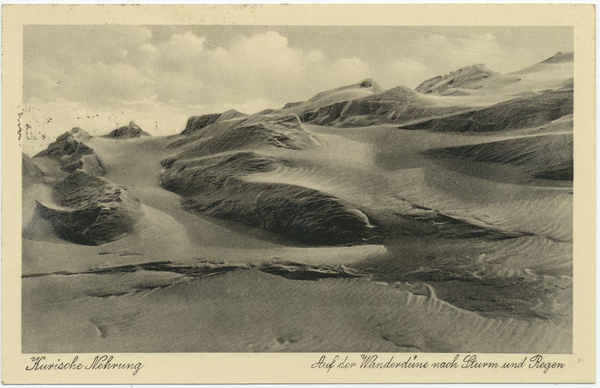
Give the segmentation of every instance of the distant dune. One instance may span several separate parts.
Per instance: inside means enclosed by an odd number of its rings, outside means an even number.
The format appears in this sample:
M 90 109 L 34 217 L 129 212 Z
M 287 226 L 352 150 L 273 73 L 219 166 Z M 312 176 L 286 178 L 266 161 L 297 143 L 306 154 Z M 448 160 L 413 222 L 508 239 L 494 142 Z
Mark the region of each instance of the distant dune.
M 91 139 L 91 136 L 79 128 L 73 128 L 71 132 L 67 132 L 61 135 L 43 151 L 34 156 L 34 158 L 46 157 L 59 161 L 62 170 L 71 173 L 78 169 L 81 169 L 92 175 L 102 176 L 105 172 L 103 162 L 93 149 L 89 147 L 80 140 L 86 140 Z
M 283 109 L 298 114 L 302 112 L 319 110 L 319 108 L 344 101 L 348 101 L 364 97 L 383 92 L 384 90 L 379 86 L 375 80 L 369 78 L 358 83 L 326 91 L 319 93 L 312 97 L 307 101 L 296 102 L 286 104 Z
M 425 129 L 434 131 L 463 132 L 479 132 L 502 131 L 536 127 L 547 124 L 562 117 L 573 113 L 573 90 L 552 90 L 531 95 L 527 95 L 494 105 L 490 107 L 469 112 L 433 119 L 414 124 L 400 126 L 404 129 Z
M 70 134 L 77 140 L 81 141 L 85 141 L 89 140 L 93 138 L 91 135 L 81 128 L 77 127 L 75 127 L 71 129 Z
M 142 136 L 149 136 L 151 135 L 144 131 L 132 121 L 126 126 L 122 126 L 112 131 L 106 136 L 110 138 L 119 139 L 127 139 L 134 138 Z
M 564 53 L 560 52 L 555 55 L 552 57 L 540 63 L 556 63 L 573 62 L 574 58 L 574 53 L 572 52 Z
M 488 78 L 498 76 L 498 73 L 488 69 L 482 64 L 469 66 L 450 73 L 444 76 L 439 76 L 425 81 L 416 88 L 415 91 L 426 94 L 429 93 L 442 93 L 451 88 L 474 89 L 481 87 L 478 81 Z
M 235 110 L 230 110 L 223 113 L 203 115 L 201 116 L 194 116 L 189 118 L 185 130 L 180 134 L 185 135 L 189 135 L 201 129 L 218 121 L 224 121 L 239 118 L 243 118 L 248 116 Z
M 322 107 L 315 111 L 304 112 L 300 115 L 303 122 L 319 125 L 350 126 L 358 127 L 372 125 L 405 122 L 433 116 L 438 116 L 466 110 L 465 106 L 440 106 L 435 101 L 423 98 L 417 93 L 407 87 L 398 87 L 380 93 L 346 102 L 342 102 Z

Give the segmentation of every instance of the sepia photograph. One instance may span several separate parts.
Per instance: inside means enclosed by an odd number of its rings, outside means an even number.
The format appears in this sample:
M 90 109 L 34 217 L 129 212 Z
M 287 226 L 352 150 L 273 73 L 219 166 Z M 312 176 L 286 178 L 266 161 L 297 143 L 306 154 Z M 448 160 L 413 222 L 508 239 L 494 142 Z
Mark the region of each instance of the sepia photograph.
M 423 354 L 442 354 L 462 368 L 490 368 L 480 360 L 487 354 L 521 355 L 511 367 L 565 368 L 541 361 L 574 353 L 574 303 L 578 280 L 574 275 L 574 181 L 584 178 L 574 166 L 578 110 L 573 107 L 578 85 L 575 26 L 481 25 L 292 25 L 274 20 L 270 24 L 236 23 L 29 23 L 22 25 L 22 80 L 17 129 L 20 148 L 20 255 L 20 259 L 19 344 L 28 370 L 61 369 L 77 355 L 87 369 L 127 369 L 128 375 L 147 372 L 134 354 L 297 353 L 314 355 L 305 368 L 432 368 Z

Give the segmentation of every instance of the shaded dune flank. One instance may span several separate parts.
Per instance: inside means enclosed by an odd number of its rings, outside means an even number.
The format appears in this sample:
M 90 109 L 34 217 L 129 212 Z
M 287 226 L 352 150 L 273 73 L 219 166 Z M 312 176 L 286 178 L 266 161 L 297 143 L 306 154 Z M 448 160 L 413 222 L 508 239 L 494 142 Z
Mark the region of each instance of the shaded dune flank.
M 416 88 L 415 91 L 425 94 L 432 93 L 440 94 L 452 88 L 457 88 L 474 89 L 480 87 L 479 81 L 487 78 L 496 77 L 500 74 L 488 69 L 482 64 L 476 64 L 478 65 L 469 66 L 450 73 L 444 76 L 435 77 L 425 81 Z
M 295 185 L 245 182 L 241 178 L 247 174 L 271 171 L 277 167 L 275 158 L 246 151 L 234 153 L 221 154 L 210 157 L 178 160 L 174 162 L 167 160 L 169 167 L 161 177 L 161 185 L 165 188 L 181 195 L 184 208 L 218 218 L 233 220 L 252 226 L 262 228 L 286 235 L 306 244 L 315 245 L 332 245 L 362 243 L 369 241 L 373 243 L 380 239 L 366 215 L 349 203 L 333 196 L 311 189 Z
M 91 136 L 79 128 L 73 128 L 72 130 L 61 135 L 43 151 L 35 155 L 34 158 L 47 157 L 59 161 L 61 170 L 71 173 L 78 169 L 81 169 L 92 175 L 101 176 L 105 174 L 105 167 L 102 161 L 92 148 L 77 139 L 90 140 Z
M 542 179 L 562 181 L 573 181 L 573 135 L 568 133 L 563 135 L 549 135 L 526 137 L 467 146 L 445 148 L 429 150 L 426 154 L 444 160 L 456 158 L 464 160 L 486 163 L 509 165 L 521 168 L 532 179 Z
M 550 90 L 541 93 L 520 97 L 479 110 L 424 121 L 416 124 L 403 125 L 399 128 L 405 129 L 426 130 L 449 132 L 489 132 L 511 130 L 542 126 L 562 117 L 573 113 L 573 90 Z
M 63 198 L 60 202 L 60 207 L 37 203 L 37 211 L 45 219 L 50 221 L 59 236 L 73 243 L 88 245 L 98 245 L 118 239 L 134 231 L 136 223 L 141 217 L 140 202 L 122 188 L 114 186 L 104 179 L 92 176 L 80 170 L 76 170 L 55 187 Z
M 187 136 L 212 124 L 218 121 L 225 121 L 234 119 L 238 119 L 247 117 L 247 115 L 239 112 L 235 110 L 230 110 L 222 113 L 202 115 L 203 116 L 193 116 L 188 119 L 185 129 L 181 133 L 181 135 L 185 135 Z
M 22 152 L 22 175 L 24 179 L 27 178 L 40 180 L 44 175 L 43 171 L 26 155 Z
M 469 110 L 466 106 L 462 106 L 457 102 L 456 106 L 448 106 L 438 105 L 435 101 L 423 97 L 418 93 L 406 87 L 401 86 L 365 97 L 323 106 L 316 110 L 309 110 L 299 113 L 300 121 L 318 125 L 346 127 L 358 127 L 372 125 L 402 123 L 435 116 L 439 116 Z

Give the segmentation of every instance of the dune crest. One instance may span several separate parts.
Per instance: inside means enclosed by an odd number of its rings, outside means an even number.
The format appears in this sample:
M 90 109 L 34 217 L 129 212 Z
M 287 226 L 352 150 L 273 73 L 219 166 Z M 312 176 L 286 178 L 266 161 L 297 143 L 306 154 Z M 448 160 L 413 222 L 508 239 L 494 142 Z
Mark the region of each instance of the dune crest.
M 273 114 L 271 115 L 254 115 L 244 119 L 219 121 L 198 130 L 189 135 L 175 140 L 167 146 L 171 148 L 183 148 L 174 158 L 186 158 L 210 155 L 226 151 L 269 148 L 273 147 L 298 150 L 316 147 L 319 143 L 316 137 L 305 130 L 298 117 L 292 114 L 281 115 Z
M 61 135 L 43 151 L 35 155 L 34 158 L 38 158 L 45 157 L 53 159 L 59 162 L 62 170 L 71 173 L 78 169 L 81 169 L 92 175 L 101 176 L 105 174 L 105 167 L 99 156 L 95 153 L 93 149 L 77 139 L 81 139 L 90 140 L 91 136 L 79 128 L 73 128 L 71 132 L 67 132 Z
M 128 125 L 117 128 L 109 133 L 106 137 L 117 139 L 126 139 L 135 138 L 143 136 L 152 136 L 144 131 L 137 125 L 132 120 Z
M 135 224 L 141 217 L 140 205 L 139 200 L 131 195 L 124 189 L 111 184 L 103 178 L 92 176 L 80 170 L 76 170 L 55 187 L 63 197 L 60 203 L 60 207 L 47 205 L 37 202 L 37 211 L 45 219 L 49 220 L 60 236 L 74 243 L 88 245 L 98 245 L 121 238 L 125 235 L 134 231 Z
M 497 76 L 499 73 L 488 69 L 485 65 L 481 64 L 465 67 L 450 73 L 444 76 L 435 77 L 425 81 L 414 90 L 424 94 L 433 93 L 439 94 L 451 88 L 457 88 L 472 89 L 480 87 L 477 82 L 483 79 Z
M 470 132 L 479 132 L 502 131 L 537 127 L 547 124 L 564 116 L 573 114 L 573 90 L 549 90 L 540 93 L 530 94 L 519 97 L 485 108 L 420 122 L 415 124 L 403 125 L 401 129 L 423 129 L 435 131 Z

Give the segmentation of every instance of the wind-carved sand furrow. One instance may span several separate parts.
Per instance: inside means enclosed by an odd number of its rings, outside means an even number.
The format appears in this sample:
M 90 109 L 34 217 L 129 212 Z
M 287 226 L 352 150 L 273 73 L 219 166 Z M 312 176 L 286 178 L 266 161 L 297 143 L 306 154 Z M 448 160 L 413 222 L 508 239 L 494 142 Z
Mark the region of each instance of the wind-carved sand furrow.
M 432 318 L 436 315 L 438 320 L 444 320 L 442 317 L 447 316 L 450 311 L 454 311 L 459 316 L 463 315 L 467 316 L 471 316 L 470 321 L 475 325 L 469 329 L 469 335 L 468 339 L 462 334 L 458 334 L 462 339 L 466 340 L 463 349 L 474 349 L 470 346 L 478 347 L 482 346 L 480 351 L 485 352 L 486 344 L 496 346 L 510 338 L 510 342 L 518 338 L 520 341 L 527 340 L 532 333 L 535 335 L 541 334 L 542 339 L 549 331 L 556 330 L 560 331 L 565 329 L 563 329 L 546 324 L 537 322 L 527 322 L 511 319 L 491 319 L 480 317 L 474 313 L 470 313 L 448 304 L 436 298 L 429 298 L 426 296 L 415 295 L 404 291 L 397 291 L 405 300 L 404 305 L 412 311 L 416 309 L 424 309 L 423 314 Z M 527 343 L 521 343 L 524 348 L 534 346 L 539 337 Z M 478 343 L 477 338 L 486 338 L 482 343 Z M 389 318 L 391 326 L 395 320 Z M 442 328 L 437 330 L 442 332 L 446 329 Z M 450 324 L 449 320 L 444 323 Z M 507 342 L 506 346 L 511 346 Z M 419 318 L 423 319 L 422 314 Z M 555 347 L 550 346 L 551 349 Z
M 167 261 L 146 263 L 108 268 L 96 269 L 80 272 L 74 272 L 62 271 L 50 273 L 42 273 L 23 275 L 22 278 L 33 278 L 55 276 L 98 275 L 105 276 L 141 272 L 173 273 L 186 276 L 171 285 L 194 279 L 224 274 L 231 271 L 244 270 L 255 270 L 293 280 L 315 280 L 327 278 L 355 278 L 368 277 L 368 274 L 340 265 L 335 266 L 321 265 L 313 265 L 277 259 L 257 264 L 214 263 L 206 261 L 199 261 L 193 266 L 174 263 Z M 119 292 L 115 294 L 110 293 L 89 295 L 87 296 L 99 297 L 122 296 L 129 292 Z M 131 292 L 138 292 L 167 286 L 166 284 L 154 287 L 135 287 Z
M 424 171 L 417 169 L 410 171 L 403 170 L 401 177 L 397 178 L 398 184 L 393 186 L 397 196 L 401 196 L 418 205 L 430 207 L 450 216 L 457 215 L 462 215 L 479 218 L 501 229 L 536 234 L 559 240 L 568 241 L 572 238 L 572 195 L 542 188 L 522 189 L 507 184 L 491 183 L 495 187 L 493 191 L 481 191 L 480 197 L 475 197 L 471 200 L 467 197 L 462 198 L 438 186 L 442 182 L 428 178 Z M 525 194 L 530 196 L 537 191 L 545 197 L 525 200 L 506 199 L 502 202 L 494 202 L 492 193 L 497 190 L 503 190 L 508 193 L 516 190 L 515 195 L 519 195 L 519 191 L 530 192 Z M 477 178 L 465 178 L 471 181 L 476 195 L 479 187 L 491 186 Z M 546 211 L 540 212 L 538 207 L 543 207 Z
M 538 274 L 572 275 L 572 253 L 573 247 L 572 243 L 555 242 L 551 240 L 536 236 L 532 236 L 506 241 L 500 244 L 494 244 L 482 243 L 480 249 L 484 254 L 483 259 L 479 265 L 481 272 L 491 271 L 491 273 L 497 272 L 501 268 L 518 268 Z
M 487 228 L 510 231 L 523 234 L 551 233 L 562 229 L 562 220 L 544 224 L 542 228 L 531 228 L 531 225 L 542 225 L 535 217 L 540 218 L 539 213 L 534 211 L 532 217 L 528 217 L 526 223 L 522 222 L 514 212 L 508 211 L 509 203 L 488 204 L 466 203 L 457 199 L 455 202 L 449 202 L 447 193 L 440 192 L 431 196 L 437 189 L 429 187 L 423 187 L 424 182 L 418 174 L 407 181 L 398 179 L 396 183 L 390 184 L 384 177 L 378 178 L 371 176 L 360 180 L 360 186 L 351 183 L 352 181 L 341 179 L 335 166 L 317 168 L 316 166 L 306 167 L 302 165 L 295 167 L 286 164 L 268 172 L 252 174 L 243 178 L 250 182 L 263 182 L 293 184 L 311 188 L 334 195 L 365 207 L 371 207 L 395 209 L 407 207 L 407 200 L 437 210 L 444 215 L 462 221 Z M 547 212 L 541 217 L 552 219 L 552 215 L 563 210 L 559 207 L 551 212 Z M 486 215 L 502 213 L 506 217 L 512 217 L 512 221 L 505 218 L 491 218 Z M 524 202 L 523 211 L 531 211 L 529 206 Z M 549 203 L 541 203 L 547 207 L 551 207 L 556 201 Z M 443 227 L 444 221 L 433 224 Z M 568 197 L 562 200 L 568 206 Z M 567 237 L 564 232 L 559 237 Z

